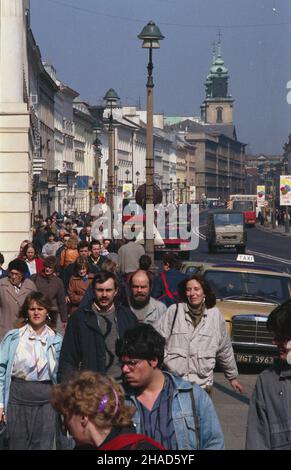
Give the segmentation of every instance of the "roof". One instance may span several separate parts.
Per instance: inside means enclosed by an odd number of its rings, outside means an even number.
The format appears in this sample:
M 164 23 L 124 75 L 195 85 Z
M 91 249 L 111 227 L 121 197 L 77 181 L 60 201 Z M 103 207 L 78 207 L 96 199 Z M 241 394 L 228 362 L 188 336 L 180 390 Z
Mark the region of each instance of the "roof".
M 206 132 L 210 133 L 221 134 L 226 136 L 230 138 L 230 139 L 237 140 L 236 130 L 234 125 L 230 124 L 216 124 L 212 125 L 208 124 L 205 124 L 204 127 Z
M 289 273 L 278 267 L 273 267 L 273 266 L 256 263 L 240 263 L 238 262 L 234 263 L 223 263 L 213 264 L 204 270 L 218 270 L 220 269 L 224 271 L 228 270 L 233 273 L 235 269 L 239 271 L 245 270 L 246 272 L 255 271 L 259 272 L 259 274 L 265 274 L 272 273 L 276 275 L 279 274 L 289 277 L 291 277 Z
M 233 140 L 237 141 L 237 136 L 235 126 L 232 124 L 206 124 L 201 122 L 197 122 L 190 119 L 191 118 L 187 118 L 182 121 L 177 121 L 176 123 L 170 124 L 166 123 L 166 127 L 170 128 L 173 130 L 182 131 L 192 133 L 205 133 L 211 135 L 223 135 Z
M 230 214 L 236 213 L 243 214 L 243 211 L 234 210 L 230 209 L 214 209 L 216 210 L 211 210 L 207 213 L 212 214 L 219 214 L 223 213 Z

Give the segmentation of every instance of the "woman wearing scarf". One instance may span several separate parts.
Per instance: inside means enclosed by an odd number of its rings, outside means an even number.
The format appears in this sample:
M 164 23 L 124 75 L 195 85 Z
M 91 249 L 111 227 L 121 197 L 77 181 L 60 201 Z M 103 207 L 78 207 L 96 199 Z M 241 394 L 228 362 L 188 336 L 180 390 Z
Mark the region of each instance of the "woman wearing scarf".
M 208 284 L 201 275 L 196 274 L 180 283 L 178 288 L 181 303 L 170 306 L 163 316 L 154 324 L 155 328 L 166 340 L 165 358 L 164 362 L 170 371 L 186 380 L 199 385 L 211 394 L 214 377 L 216 359 L 234 390 L 242 393 L 242 386 L 237 379 L 238 373 L 230 338 L 227 333 L 224 317 L 216 306 L 216 299 Z
M 59 334 L 55 333 L 56 315 L 51 303 L 44 295 L 36 291 L 28 295 L 19 314 L 18 328 L 9 331 L 1 342 L 0 349 L 1 358 L 0 369 L 0 421 L 6 421 L 9 450 L 51 450 L 54 446 L 56 435 L 56 415 L 50 403 L 52 384 L 56 383 L 56 374 L 62 338 Z

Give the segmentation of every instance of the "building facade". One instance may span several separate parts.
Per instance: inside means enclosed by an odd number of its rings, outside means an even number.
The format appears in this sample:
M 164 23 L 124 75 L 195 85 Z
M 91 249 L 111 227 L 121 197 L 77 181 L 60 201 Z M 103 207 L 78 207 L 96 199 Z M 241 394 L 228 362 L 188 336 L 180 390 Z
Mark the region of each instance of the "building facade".
M 31 194 L 31 181 L 34 140 L 31 123 L 29 97 L 30 96 L 27 45 L 27 31 L 29 26 L 28 7 L 28 2 L 23 0 L 0 0 L 0 7 L 0 194 L 0 250 L 4 254 L 6 265 L 18 253 L 20 242 L 30 237 L 31 231 L 31 211 L 32 207 Z

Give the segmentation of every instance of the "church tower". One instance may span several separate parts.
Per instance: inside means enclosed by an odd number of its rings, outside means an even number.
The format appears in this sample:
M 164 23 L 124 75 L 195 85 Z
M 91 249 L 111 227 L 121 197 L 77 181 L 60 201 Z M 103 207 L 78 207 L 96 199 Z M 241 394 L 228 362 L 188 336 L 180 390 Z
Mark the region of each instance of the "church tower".
M 228 70 L 225 65 L 221 55 L 221 41 L 219 36 L 218 44 L 214 44 L 213 53 L 213 62 L 208 75 L 207 76 L 205 84 L 206 92 L 206 97 L 201 107 L 201 115 L 202 121 L 206 124 L 222 124 L 233 125 L 233 105 L 234 101 L 232 97 L 228 92 L 228 78 L 229 80 Z

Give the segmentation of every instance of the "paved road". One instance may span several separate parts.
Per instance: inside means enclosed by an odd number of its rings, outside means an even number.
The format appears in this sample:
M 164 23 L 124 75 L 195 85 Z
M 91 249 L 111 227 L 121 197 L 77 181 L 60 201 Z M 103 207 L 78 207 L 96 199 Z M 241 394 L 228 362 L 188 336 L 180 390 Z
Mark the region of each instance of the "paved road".
M 287 237 L 279 233 L 274 233 L 263 230 L 260 228 L 251 228 L 247 229 L 248 240 L 247 243 L 247 252 L 254 255 L 256 261 L 291 270 L 291 237 Z M 237 256 L 235 250 L 229 249 L 230 250 L 225 249 L 213 254 L 208 254 L 208 247 L 205 240 L 207 213 L 205 212 L 200 215 L 200 224 L 197 232 L 199 232 L 199 247 L 191 252 L 191 260 L 202 260 L 205 262 L 226 262 L 235 261 Z
M 241 372 L 239 379 L 244 387 L 244 391 L 242 395 L 234 392 L 229 383 L 225 378 L 223 372 L 216 372 L 215 377 L 213 399 L 218 416 L 219 416 L 225 439 L 225 448 L 228 450 L 243 450 L 245 446 L 246 424 L 247 422 L 248 404 L 256 381 L 257 373 L 251 373 Z

